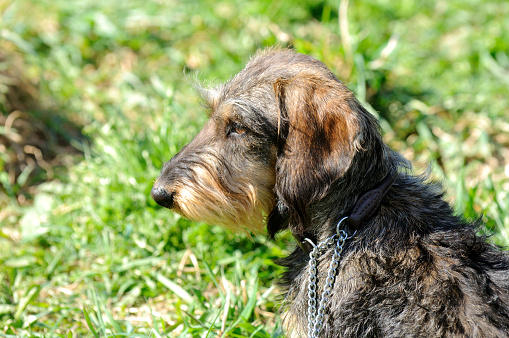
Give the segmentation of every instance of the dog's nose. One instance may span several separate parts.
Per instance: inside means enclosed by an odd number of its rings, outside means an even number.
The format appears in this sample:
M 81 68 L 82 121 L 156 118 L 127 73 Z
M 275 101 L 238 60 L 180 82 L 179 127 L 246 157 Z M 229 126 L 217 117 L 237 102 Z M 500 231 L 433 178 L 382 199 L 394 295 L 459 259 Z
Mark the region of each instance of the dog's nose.
M 151 190 L 151 195 L 155 202 L 162 206 L 167 208 L 170 209 L 173 207 L 174 198 L 174 194 L 173 192 L 169 192 L 163 187 L 156 187 L 154 186 Z

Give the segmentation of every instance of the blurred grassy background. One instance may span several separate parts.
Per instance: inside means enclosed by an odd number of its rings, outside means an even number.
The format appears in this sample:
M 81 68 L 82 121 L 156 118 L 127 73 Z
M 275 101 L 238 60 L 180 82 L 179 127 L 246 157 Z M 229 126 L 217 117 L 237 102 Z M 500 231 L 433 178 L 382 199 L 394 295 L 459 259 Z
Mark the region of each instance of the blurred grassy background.
M 486 230 L 496 244 L 507 246 L 509 242 L 509 6 L 507 0 L 393 1 L 267 1 L 80 0 L 0 0 L 0 329 L 6 337 L 105 337 L 110 336 L 151 337 L 281 337 L 277 288 L 271 286 L 280 270 L 271 260 L 287 253 L 292 244 L 287 236 L 277 243 L 269 243 L 262 236 L 251 240 L 210 225 L 190 222 L 156 206 L 148 194 L 161 165 L 196 134 L 206 117 L 184 73 L 218 84 L 238 72 L 257 49 L 276 44 L 316 56 L 331 68 L 381 120 L 387 142 L 414 162 L 419 172 L 431 164 L 435 177 L 444 181 L 450 202 L 470 219 L 484 216 Z

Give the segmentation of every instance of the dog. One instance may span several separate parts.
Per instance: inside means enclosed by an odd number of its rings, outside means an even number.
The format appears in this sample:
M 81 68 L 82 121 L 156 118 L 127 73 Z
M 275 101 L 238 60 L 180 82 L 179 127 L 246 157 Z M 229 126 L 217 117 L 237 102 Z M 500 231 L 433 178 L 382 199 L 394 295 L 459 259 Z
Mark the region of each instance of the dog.
M 266 229 L 271 240 L 282 230 L 290 230 L 297 243 L 292 253 L 280 262 L 286 269 L 281 279 L 286 295 L 282 309 L 284 330 L 289 337 L 509 337 L 509 256 L 476 234 L 481 222 L 470 223 L 455 215 L 451 207 L 443 198 L 443 189 L 424 175 L 413 175 L 410 163 L 383 142 L 378 122 L 324 64 L 314 58 L 285 49 L 271 48 L 256 54 L 241 72 L 222 85 L 213 89 L 197 87 L 206 104 L 210 118 L 192 141 L 164 165 L 151 191 L 152 198 L 160 205 L 173 210 L 190 219 L 224 226 L 235 231 L 258 233 Z

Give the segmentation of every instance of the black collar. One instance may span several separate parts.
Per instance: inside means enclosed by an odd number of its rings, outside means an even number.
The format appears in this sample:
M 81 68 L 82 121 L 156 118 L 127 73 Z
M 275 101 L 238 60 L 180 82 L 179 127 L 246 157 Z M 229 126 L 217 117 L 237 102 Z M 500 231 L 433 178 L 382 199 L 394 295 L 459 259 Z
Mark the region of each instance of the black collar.
M 351 213 L 345 221 L 347 224 L 349 230 L 356 231 L 360 229 L 363 223 L 370 219 L 378 209 L 383 198 L 393 184 L 397 176 L 397 171 L 394 170 L 381 181 L 379 185 L 365 193 L 358 199 Z M 303 250 L 304 252 L 308 254 L 313 250 L 313 246 L 308 241 L 304 240 L 305 237 L 295 234 L 293 234 L 298 244 Z

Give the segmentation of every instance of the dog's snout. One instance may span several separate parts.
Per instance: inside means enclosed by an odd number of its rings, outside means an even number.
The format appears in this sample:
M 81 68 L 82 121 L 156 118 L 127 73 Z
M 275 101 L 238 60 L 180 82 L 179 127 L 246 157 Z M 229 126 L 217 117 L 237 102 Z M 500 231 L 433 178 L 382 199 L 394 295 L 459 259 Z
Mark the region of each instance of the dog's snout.
M 173 192 L 169 192 L 166 188 L 158 186 L 154 186 L 151 191 L 151 196 L 157 204 L 158 204 L 169 209 L 173 208 L 174 200 L 174 194 Z

